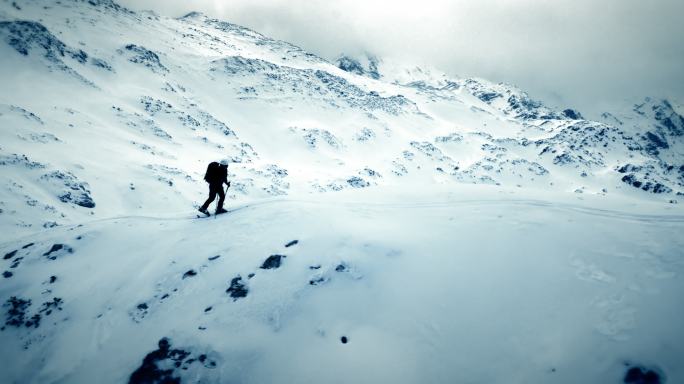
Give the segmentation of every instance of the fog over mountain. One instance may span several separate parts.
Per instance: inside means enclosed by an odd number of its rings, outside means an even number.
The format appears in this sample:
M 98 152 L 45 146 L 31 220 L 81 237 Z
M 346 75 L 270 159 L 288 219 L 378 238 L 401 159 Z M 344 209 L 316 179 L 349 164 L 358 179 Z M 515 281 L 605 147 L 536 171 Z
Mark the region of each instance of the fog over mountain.
M 356 55 L 368 52 L 380 57 L 392 58 L 413 64 L 430 64 L 452 75 L 484 77 L 517 85 L 539 98 L 558 106 L 577 108 L 591 117 L 625 102 L 633 103 L 646 96 L 674 99 L 681 103 L 684 98 L 684 26 L 680 19 L 684 11 L 684 2 L 676 0 L 607 0 L 603 1 L 581 0 L 518 0 L 448 1 L 444 0 L 408 1 L 343 1 L 269 0 L 256 2 L 247 0 L 219 1 L 215 0 L 179 1 L 125 0 L 121 3 L 135 9 L 152 9 L 165 15 L 176 16 L 195 10 L 253 28 L 270 36 L 291 42 L 329 59 L 343 53 Z

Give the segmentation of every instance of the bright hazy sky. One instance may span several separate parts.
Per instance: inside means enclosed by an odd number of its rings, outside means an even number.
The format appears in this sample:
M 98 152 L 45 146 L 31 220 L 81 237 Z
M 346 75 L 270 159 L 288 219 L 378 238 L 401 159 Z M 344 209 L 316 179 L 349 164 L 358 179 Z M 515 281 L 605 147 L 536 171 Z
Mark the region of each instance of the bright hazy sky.
M 135 10 L 151 9 L 163 15 L 175 17 L 194 10 L 234 23 L 246 26 L 271 37 L 287 41 L 330 60 L 342 53 L 355 55 L 369 52 L 377 56 L 419 64 L 425 63 L 451 74 L 464 77 L 475 76 L 515 84 L 535 97 L 559 107 L 574 107 L 586 112 L 594 112 L 625 100 L 634 101 L 645 96 L 674 98 L 677 103 L 684 102 L 684 0 L 426 0 L 416 1 L 394 0 L 165 0 L 118 0 L 121 4 Z

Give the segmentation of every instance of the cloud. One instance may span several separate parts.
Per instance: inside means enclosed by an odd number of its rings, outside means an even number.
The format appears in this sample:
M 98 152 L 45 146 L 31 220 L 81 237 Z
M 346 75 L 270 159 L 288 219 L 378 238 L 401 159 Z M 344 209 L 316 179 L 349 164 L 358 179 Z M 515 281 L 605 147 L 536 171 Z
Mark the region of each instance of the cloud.
M 426 0 L 417 1 L 395 0 L 338 0 L 334 1 L 314 0 L 210 0 L 182 1 L 122 0 L 121 3 L 133 9 L 151 9 L 169 16 L 179 16 L 192 10 L 200 10 L 212 16 L 252 28 L 266 35 L 291 42 L 330 60 L 341 53 L 358 54 L 366 52 L 410 63 L 431 65 L 453 75 L 466 77 L 475 76 L 518 85 L 533 96 L 559 106 L 571 106 L 594 113 L 627 99 L 637 99 L 647 95 L 684 100 L 684 24 L 680 20 L 684 10 L 684 3 L 680 0 Z

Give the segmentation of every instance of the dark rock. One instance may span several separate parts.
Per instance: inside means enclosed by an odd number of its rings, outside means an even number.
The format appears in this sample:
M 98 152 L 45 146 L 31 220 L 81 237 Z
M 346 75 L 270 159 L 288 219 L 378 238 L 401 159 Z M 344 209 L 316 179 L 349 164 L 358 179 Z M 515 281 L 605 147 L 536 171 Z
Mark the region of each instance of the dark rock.
M 14 250 L 4 255 L 3 259 L 8 260 L 6 259 L 11 259 L 13 257 L 17 254 L 18 250 Z
M 197 272 L 194 270 L 190 270 L 186 272 L 183 275 L 182 279 L 189 278 L 187 277 L 192 277 L 197 275 Z
M 280 267 L 282 259 L 286 257 L 285 255 L 281 255 L 275 254 L 277 255 L 272 255 L 267 258 L 263 263 L 260 268 L 263 269 L 276 269 Z
M 248 289 L 242 280 L 242 277 L 238 275 L 238 276 L 232 279 L 229 287 L 226 291 L 235 301 L 240 298 L 246 297 L 248 293 Z
M 54 276 L 50 276 L 49 283 L 52 284 L 55 282 L 56 282 L 57 278 L 57 277 L 53 275 Z
M 347 270 L 348 270 L 348 266 L 344 263 L 340 263 L 342 264 L 337 265 L 335 269 L 336 272 L 343 272 Z
M 582 115 L 577 111 L 572 109 L 565 109 L 564 111 L 563 109 L 562 115 L 567 118 L 574 120 L 578 120 L 583 119 Z
M 60 298 L 54 297 L 52 301 L 44 302 L 42 305 L 41 310 L 40 308 L 39 313 L 44 313 L 46 316 L 52 314 L 53 310 L 57 310 L 61 311 L 62 309 L 63 300 Z
M 380 74 L 378 71 L 378 66 L 379 62 L 378 59 L 372 56 L 367 56 L 368 62 L 368 68 L 364 68 L 360 61 L 354 58 L 347 56 L 343 55 L 336 60 L 337 67 L 347 72 L 353 73 L 358 75 L 367 76 L 376 80 L 380 78 Z M 375 93 L 377 97 L 377 92 L 371 91 L 371 94 Z
M 310 280 L 309 283 L 310 285 L 314 286 L 323 284 L 327 282 L 329 280 L 325 277 L 321 276 L 322 277 L 317 277 Z
M 51 184 L 56 187 L 62 190 L 57 196 L 61 202 L 74 204 L 86 208 L 95 208 L 95 203 L 90 194 L 89 186 L 86 182 L 81 182 L 75 175 L 69 172 L 54 171 L 49 173 L 42 175 L 40 179 Z
M 101 59 L 95 58 L 91 58 L 91 63 L 97 67 L 102 68 L 108 71 L 113 72 L 113 69 L 111 65 L 105 61 Z
M 359 61 L 353 58 L 347 56 L 343 56 L 337 59 L 337 67 L 347 72 L 353 73 L 359 75 L 365 75 L 365 70 Z
M 151 70 L 156 73 L 168 73 L 168 70 L 161 62 L 158 55 L 144 47 L 133 44 L 129 44 L 124 47 L 131 54 L 128 60 L 131 62 L 143 65 Z
M 140 310 L 147 310 L 148 308 L 148 307 L 147 303 L 140 303 L 142 304 L 138 304 L 137 307 Z
M 665 149 L 670 148 L 666 140 L 658 134 L 651 132 L 646 132 L 644 139 L 647 140 L 646 148 L 646 152 L 651 155 L 655 156 L 659 154 L 659 149 Z
M 347 183 L 354 188 L 364 188 L 370 186 L 370 183 L 362 178 L 361 178 L 357 176 L 353 176 L 347 180 Z
M 32 161 L 25 155 L 12 154 L 7 156 L 0 156 L 0 165 L 20 165 L 25 167 L 29 169 L 43 169 L 47 167 L 47 165 L 42 163 Z M 41 121 L 41 125 L 43 120 L 38 120 Z M 40 119 L 37 116 L 36 119 Z M 36 116 L 32 114 L 32 112 L 31 115 Z
M 88 55 L 82 50 L 78 50 L 76 51 L 72 51 L 70 54 L 71 57 L 76 60 L 80 63 L 82 64 L 86 62 L 88 58 Z
M 557 165 L 561 165 L 568 164 L 573 162 L 573 158 L 568 154 L 567 153 L 563 153 L 563 154 L 556 156 L 553 160 L 553 164 Z
M 67 245 L 63 244 L 54 244 L 49 251 L 43 254 L 43 256 L 44 256 L 51 260 L 56 260 L 58 256 L 59 256 L 65 253 L 73 253 L 73 248 Z
M 212 261 L 217 259 L 221 256 L 219 255 L 214 255 L 216 256 L 209 257 L 208 260 Z
M 6 327 L 7 326 L 19 327 L 23 325 L 27 316 L 27 312 L 31 304 L 31 300 L 19 298 L 15 296 L 11 296 L 2 306 L 7 309 L 5 323 Z
M 32 49 L 36 49 L 44 51 L 44 55 L 48 60 L 56 62 L 61 62 L 60 58 L 65 56 L 65 53 L 70 53 L 66 45 L 51 33 L 40 23 L 33 21 L 16 20 L 18 21 L 6 21 L 0 22 L 0 30 L 3 30 L 8 44 L 21 54 L 27 56 Z
M 621 181 L 622 181 L 633 186 L 637 188 L 641 187 L 643 183 L 641 181 L 637 180 L 634 174 L 629 174 L 631 175 L 626 175 L 622 177 Z
M 298 244 L 299 241 L 297 240 L 293 240 L 289 242 L 284 246 L 287 248 L 292 246 Z
M 627 371 L 623 380 L 624 384 L 660 384 L 666 382 L 662 379 L 660 374 L 653 370 L 642 367 L 630 367 Z
M 341 339 L 340 339 L 343 344 L 346 344 L 348 342 L 348 338 L 346 336 L 342 336 Z
M 41 316 L 38 314 L 34 314 L 30 319 L 26 321 L 24 325 L 28 328 L 32 327 L 37 328 L 40 326 Z
M 158 344 L 158 349 L 147 354 L 143 360 L 141 366 L 132 373 L 129 379 L 129 384 L 149 384 L 153 383 L 164 384 L 180 384 L 182 379 L 174 374 L 175 368 L 180 367 L 183 362 L 191 353 L 180 349 L 171 349 L 170 341 L 166 338 L 162 338 Z
M 9 271 L 4 271 L 2 275 L 3 275 L 4 278 L 9 278 L 13 276 L 13 273 Z
M 205 313 L 211 311 L 213 308 L 214 307 L 210 306 L 206 308 L 205 309 L 204 311 Z
M 25 249 L 30 247 L 34 245 L 33 241 L 32 243 L 27 244 L 22 247 L 22 249 Z
M 626 164 L 616 170 L 620 173 L 639 172 L 642 168 L 642 167 L 631 164 Z
M 13 260 L 11 265 L 10 266 L 11 269 L 17 268 L 20 264 L 21 262 L 24 258 L 22 257 L 18 257 Z
M 321 268 L 321 265 L 311 265 L 313 266 L 309 266 L 309 269 L 313 270 L 317 270 Z
M 502 95 L 498 93 L 494 92 L 486 92 L 484 93 L 478 94 L 477 97 L 481 100 L 487 103 L 489 103 L 494 99 L 502 97 Z

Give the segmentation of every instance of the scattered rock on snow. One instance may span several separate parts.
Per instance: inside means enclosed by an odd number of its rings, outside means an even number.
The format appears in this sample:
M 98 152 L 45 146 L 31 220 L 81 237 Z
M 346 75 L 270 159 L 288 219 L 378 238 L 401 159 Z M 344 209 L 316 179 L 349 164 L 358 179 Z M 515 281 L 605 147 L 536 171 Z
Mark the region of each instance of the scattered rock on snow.
M 182 279 L 189 278 L 187 277 L 192 277 L 197 275 L 197 273 L 196 271 L 191 269 L 192 270 L 189 270 L 183 274 Z
M 25 258 L 21 257 L 18 257 L 13 260 L 11 265 L 10 266 L 11 269 L 14 269 L 18 267 L 23 259 Z
M 280 267 L 282 260 L 282 259 L 286 257 L 287 256 L 283 255 L 275 254 L 277 255 L 272 255 L 267 258 L 263 263 L 260 268 L 263 269 L 276 269 Z
M 77 205 L 86 208 L 95 208 L 95 203 L 91 196 L 88 183 L 82 182 L 73 174 L 70 172 L 54 171 L 43 175 L 39 178 L 56 188 L 59 192 L 58 197 L 60 201 Z
M 317 285 L 321 285 L 325 283 L 330 279 L 324 276 L 318 276 L 309 280 L 309 284 L 315 286 Z
M 54 244 L 49 251 L 43 254 L 43 256 L 44 256 L 51 260 L 55 260 L 59 257 L 65 254 L 69 253 L 73 253 L 73 248 L 67 245 L 63 244 Z
M 149 305 L 145 302 L 138 304 L 133 311 L 129 312 L 129 314 L 134 322 L 139 323 L 149 312 Z
M 3 259 L 5 260 L 10 259 L 16 255 L 18 251 L 19 250 L 14 250 L 4 255 Z
M 284 246 L 287 248 L 292 246 L 298 244 L 299 241 L 297 240 L 293 240 L 289 242 Z
M 15 296 L 13 296 L 3 304 L 3 308 L 7 308 L 6 316 L 5 321 L 5 326 L 19 327 L 23 325 L 28 315 L 27 313 L 29 308 L 31 305 L 31 300 L 19 298 Z M 4 326 L 1 328 L 4 330 Z
M 29 309 L 32 304 L 31 299 L 24 299 L 13 296 L 3 304 L 3 308 L 7 308 L 6 316 L 4 326 L 0 330 L 4 330 L 6 326 L 19 327 L 24 326 L 27 328 L 39 328 L 42 317 L 41 315 L 48 316 L 52 314 L 54 310 L 62 310 L 61 306 L 63 302 L 61 298 L 54 297 L 52 301 L 50 301 L 43 303 L 39 311 L 31 316 L 29 314 Z
M 154 52 L 144 47 L 133 44 L 129 44 L 124 47 L 127 52 L 128 60 L 133 63 L 140 64 L 148 68 L 156 73 L 168 73 L 169 71 L 161 62 L 158 55 Z M 123 55 L 123 51 L 119 50 Z
M 240 298 L 246 297 L 248 293 L 248 289 L 243 282 L 242 277 L 238 275 L 238 276 L 232 279 L 229 287 L 226 291 L 235 301 Z
M 165 383 L 166 384 L 181 383 L 181 378 L 179 374 L 183 371 L 187 371 L 193 364 L 198 363 L 207 368 L 214 369 L 217 365 L 215 361 L 208 358 L 207 354 L 201 354 L 196 358 L 192 357 L 192 353 L 183 349 L 171 348 L 171 343 L 169 339 L 165 337 L 158 342 L 158 349 L 151 352 L 146 355 L 140 367 L 135 370 L 131 375 L 129 379 L 129 384 Z M 200 377 L 199 382 L 203 382 Z

